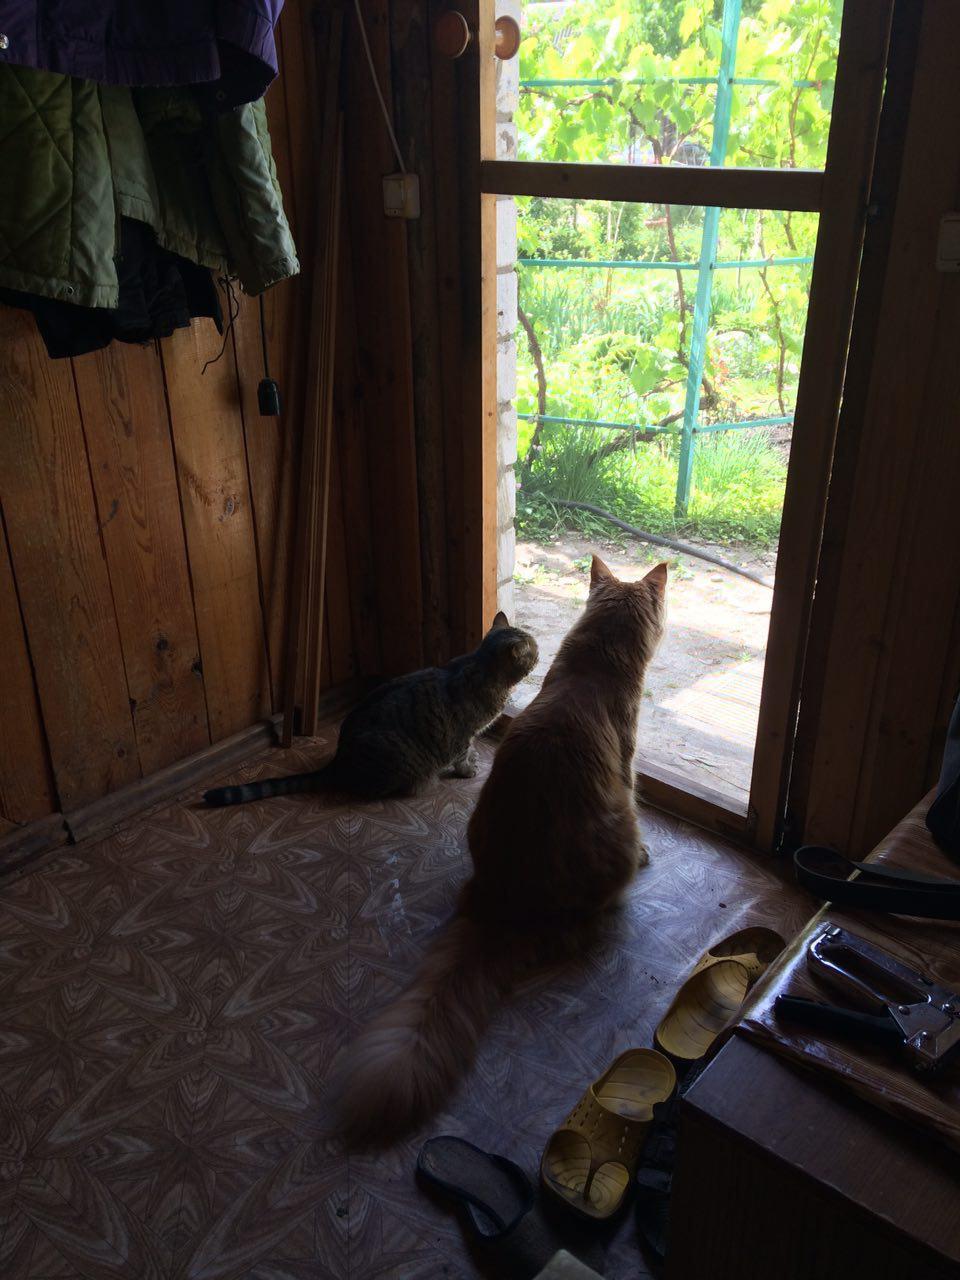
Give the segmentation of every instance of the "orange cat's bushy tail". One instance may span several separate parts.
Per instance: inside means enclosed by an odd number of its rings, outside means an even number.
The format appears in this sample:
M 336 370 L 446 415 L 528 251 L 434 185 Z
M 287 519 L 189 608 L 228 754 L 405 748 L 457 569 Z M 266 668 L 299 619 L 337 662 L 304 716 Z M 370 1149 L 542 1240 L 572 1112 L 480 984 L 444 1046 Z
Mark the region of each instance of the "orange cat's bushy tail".
M 340 1129 L 350 1142 L 385 1144 L 407 1132 L 436 1110 L 474 1059 L 480 1037 L 499 1002 L 507 957 L 502 951 L 494 962 L 486 952 L 476 925 L 465 916 L 457 916 L 433 945 L 411 986 L 361 1033 L 347 1052 L 338 1072 Z
M 339 1067 L 334 1088 L 338 1096 L 338 1131 L 353 1145 L 386 1145 L 411 1131 L 437 1111 L 472 1064 L 481 1037 L 502 999 L 531 971 L 584 952 L 598 937 L 596 921 L 586 920 L 563 927 L 555 926 L 548 934 L 499 926 L 493 940 L 470 918 L 459 914 L 431 947 L 410 987 L 365 1028 L 347 1051 Z

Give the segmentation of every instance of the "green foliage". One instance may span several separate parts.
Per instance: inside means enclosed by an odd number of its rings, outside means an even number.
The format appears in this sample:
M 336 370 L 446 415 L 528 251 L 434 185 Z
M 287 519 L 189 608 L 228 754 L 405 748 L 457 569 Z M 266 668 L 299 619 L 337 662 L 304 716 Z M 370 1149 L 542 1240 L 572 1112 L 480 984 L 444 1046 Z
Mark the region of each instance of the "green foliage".
M 705 163 L 711 148 L 716 85 L 682 83 L 717 76 L 723 0 L 576 0 L 568 5 L 527 3 L 521 56 L 518 154 L 523 158 L 580 162 Z M 684 406 L 696 271 L 564 268 L 520 264 L 520 303 L 543 353 L 548 416 L 649 425 L 676 418 Z M 725 164 L 820 168 L 824 162 L 842 0 L 743 0 L 735 75 L 774 83 L 736 86 Z M 810 274 L 809 265 L 716 271 L 699 421 L 706 423 L 791 414 L 798 380 Z M 543 505 L 549 496 L 590 500 L 654 531 L 673 526 L 679 423 L 672 421 L 669 434 L 645 444 L 620 435 L 627 447 L 602 457 L 599 448 L 617 433 L 542 425 L 532 455 L 533 424 L 521 422 L 520 453 L 525 484 L 518 511 L 520 528 L 548 527 L 558 509 Z M 700 254 L 703 209 L 528 198 L 518 201 L 520 258 L 696 263 Z M 785 469 L 782 454 L 761 429 L 699 436 L 687 533 L 769 542 L 777 537 Z M 812 256 L 816 235 L 816 215 L 728 209 L 721 214 L 718 262 Z M 522 331 L 518 335 L 518 411 L 536 413 L 538 385 L 532 350 Z M 530 85 L 529 80 L 603 80 L 593 85 Z
M 785 456 L 762 429 L 719 433 L 704 438 L 699 445 L 696 478 L 687 519 L 679 523 L 675 520 L 676 452 L 668 441 L 638 447 L 636 451 L 625 450 L 588 465 L 596 450 L 611 438 L 608 431 L 554 428 L 547 438 L 530 483 L 517 497 L 517 536 L 534 539 L 553 535 L 564 526 L 607 539 L 618 536 L 613 526 L 587 513 L 565 509 L 550 501 L 559 498 L 592 503 L 649 532 L 699 537 L 715 542 L 744 542 L 762 546 L 774 543 L 778 537 L 786 468 Z
M 722 0 L 577 0 L 569 5 L 527 3 L 520 55 L 520 80 L 609 80 L 609 84 L 541 86 L 522 83 L 518 124 L 520 158 L 585 162 L 643 158 L 648 162 L 690 159 L 690 143 L 710 151 L 715 85 L 682 83 L 686 79 L 715 77 L 720 53 Z M 744 0 L 735 67 L 736 78 L 773 80 L 765 86 L 736 85 L 726 164 L 786 167 L 823 167 L 843 0 Z M 796 81 L 814 81 L 811 88 L 797 90 Z

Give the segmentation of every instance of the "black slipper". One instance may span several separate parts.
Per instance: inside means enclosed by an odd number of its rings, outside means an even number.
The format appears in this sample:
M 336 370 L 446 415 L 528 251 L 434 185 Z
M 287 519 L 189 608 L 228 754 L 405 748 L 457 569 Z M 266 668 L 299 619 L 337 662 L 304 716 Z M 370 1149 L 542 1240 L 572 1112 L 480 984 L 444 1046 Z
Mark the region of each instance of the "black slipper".
M 534 1194 L 532 1185 L 518 1165 L 502 1156 L 486 1153 L 467 1141 L 453 1136 L 440 1136 L 427 1141 L 419 1152 L 417 1171 L 428 1181 L 464 1204 L 475 1231 L 482 1239 L 493 1239 L 511 1231 L 533 1206 Z
M 421 1149 L 418 1159 L 418 1172 L 426 1181 L 463 1205 L 477 1242 L 482 1245 L 486 1256 L 509 1268 L 512 1275 L 519 1277 L 535 1277 L 559 1250 L 571 1247 L 570 1242 L 561 1238 L 537 1208 L 534 1188 L 520 1167 L 504 1157 L 485 1152 L 461 1138 L 445 1135 L 428 1140 Z M 574 1246 L 572 1251 L 597 1270 L 596 1259 Z M 590 1255 L 600 1252 L 591 1248 Z

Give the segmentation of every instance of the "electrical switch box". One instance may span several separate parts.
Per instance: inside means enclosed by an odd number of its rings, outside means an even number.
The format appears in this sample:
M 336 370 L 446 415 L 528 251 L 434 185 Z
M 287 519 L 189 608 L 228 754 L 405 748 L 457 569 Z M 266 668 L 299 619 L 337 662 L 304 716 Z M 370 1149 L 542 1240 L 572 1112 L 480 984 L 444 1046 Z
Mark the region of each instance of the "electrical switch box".
M 383 178 L 384 213 L 387 217 L 413 219 L 420 217 L 420 200 L 419 179 L 416 174 L 406 173 L 396 173 Z

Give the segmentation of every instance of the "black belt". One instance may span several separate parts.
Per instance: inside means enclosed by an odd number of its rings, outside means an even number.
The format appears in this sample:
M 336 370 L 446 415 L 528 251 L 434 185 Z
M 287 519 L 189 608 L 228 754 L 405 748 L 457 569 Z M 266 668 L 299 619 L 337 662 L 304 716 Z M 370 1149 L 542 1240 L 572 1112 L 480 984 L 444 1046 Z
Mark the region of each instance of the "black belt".
M 797 881 L 818 897 L 840 906 L 943 920 L 960 921 L 960 881 L 935 877 L 878 864 L 853 862 L 832 850 L 817 846 L 804 846 L 793 855 Z M 854 871 L 859 873 L 855 879 L 848 878 Z

